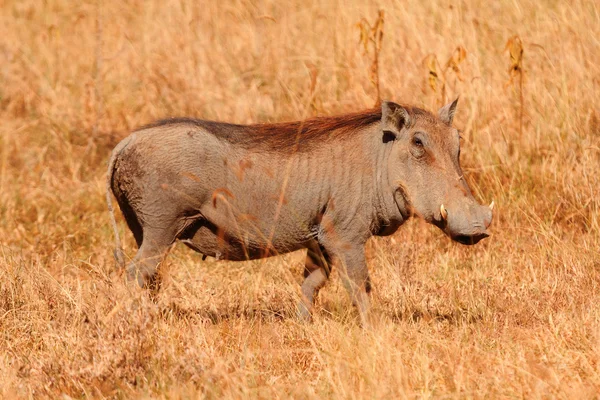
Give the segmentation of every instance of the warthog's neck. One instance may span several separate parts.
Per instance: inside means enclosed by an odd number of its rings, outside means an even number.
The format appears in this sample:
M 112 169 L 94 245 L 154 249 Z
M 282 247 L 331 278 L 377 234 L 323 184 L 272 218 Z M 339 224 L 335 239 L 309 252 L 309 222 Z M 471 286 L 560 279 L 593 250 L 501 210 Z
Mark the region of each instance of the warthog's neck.
M 383 144 L 381 136 L 381 128 L 379 124 L 376 124 L 371 127 L 368 137 L 376 139 L 371 144 L 373 163 L 376 166 L 373 179 L 374 185 L 373 209 L 375 213 L 373 218 L 376 222 L 375 229 L 373 233 L 377 235 L 388 235 L 394 233 L 402 223 L 406 221 L 406 216 L 400 210 L 395 198 L 397 187 L 390 177 L 390 161 L 389 159 L 393 143 Z

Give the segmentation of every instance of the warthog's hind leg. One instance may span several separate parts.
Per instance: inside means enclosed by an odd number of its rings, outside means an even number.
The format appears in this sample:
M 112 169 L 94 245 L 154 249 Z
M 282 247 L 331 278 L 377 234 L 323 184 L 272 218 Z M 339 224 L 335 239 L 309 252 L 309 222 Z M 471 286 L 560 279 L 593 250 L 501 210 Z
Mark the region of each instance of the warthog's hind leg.
M 298 307 L 299 316 L 304 320 L 310 320 L 315 298 L 320 288 L 324 286 L 328 279 L 330 271 L 330 259 L 326 251 L 316 243 L 314 246 L 309 247 L 305 263 L 304 274 L 304 280 L 301 288 L 302 294 L 302 298 Z
M 157 271 L 158 267 L 168 252 L 175 239 L 174 235 L 164 230 L 153 229 L 144 231 L 143 241 L 136 255 L 127 268 L 127 274 L 128 280 L 136 280 L 140 287 L 150 288 L 156 291 L 159 287 L 159 283 L 157 277 Z

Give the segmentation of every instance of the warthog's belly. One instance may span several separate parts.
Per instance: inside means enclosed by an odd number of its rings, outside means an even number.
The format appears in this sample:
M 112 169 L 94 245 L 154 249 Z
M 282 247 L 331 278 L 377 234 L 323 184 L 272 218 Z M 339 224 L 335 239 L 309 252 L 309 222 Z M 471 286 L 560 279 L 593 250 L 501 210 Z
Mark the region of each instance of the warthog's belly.
M 220 260 L 243 261 L 257 259 L 274 256 L 301 249 L 306 247 L 304 243 L 290 244 L 282 244 L 275 241 L 273 245 L 268 245 L 269 241 L 267 237 L 256 237 L 264 235 L 253 235 L 247 234 L 238 235 L 228 234 L 213 226 L 198 224 L 199 226 L 193 227 L 186 236 L 181 238 L 182 242 L 192 249 L 204 255 L 216 258 Z

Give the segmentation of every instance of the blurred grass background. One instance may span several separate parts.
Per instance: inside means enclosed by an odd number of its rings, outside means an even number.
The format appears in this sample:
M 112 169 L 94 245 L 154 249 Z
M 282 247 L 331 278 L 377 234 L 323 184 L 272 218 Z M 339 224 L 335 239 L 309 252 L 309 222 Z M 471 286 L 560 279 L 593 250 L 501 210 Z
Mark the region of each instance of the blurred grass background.
M 0 0 L 0 397 L 79 397 L 238 398 L 242 397 L 357 398 L 467 397 L 594 398 L 600 389 L 600 356 L 598 171 L 600 166 L 600 9 L 596 1 L 520 1 L 487 3 L 480 0 L 424 2 L 261 1 L 103 1 L 93 2 Z M 357 25 L 363 18 L 372 23 L 381 9 L 386 14 L 379 68 L 382 98 L 434 109 L 460 94 L 455 125 L 463 130 L 463 165 L 476 196 L 481 202 L 497 201 L 492 237 L 469 249 L 450 242 L 442 233 L 418 220 L 409 221 L 394 237 L 371 240 L 368 249 L 377 323 L 372 331 L 362 331 L 347 296 L 335 276 L 321 294 L 314 325 L 302 325 L 294 316 L 303 261 L 302 253 L 246 263 L 204 261 L 186 248 L 176 247 L 163 269 L 164 286 L 154 303 L 143 293 L 126 288 L 112 258 L 112 239 L 104 197 L 106 162 L 111 148 L 133 128 L 161 117 L 188 116 L 242 123 L 283 121 L 364 109 L 376 103 L 376 91 L 371 82 L 371 54 L 364 54 Z M 516 34 L 522 41 L 523 104 L 517 77 L 510 81 L 511 60 L 505 44 Z M 460 46 L 466 51 L 456 70 L 444 66 Z M 127 254 L 135 254 L 132 235 L 125 233 Z M 436 88 L 430 82 L 431 65 L 437 65 Z

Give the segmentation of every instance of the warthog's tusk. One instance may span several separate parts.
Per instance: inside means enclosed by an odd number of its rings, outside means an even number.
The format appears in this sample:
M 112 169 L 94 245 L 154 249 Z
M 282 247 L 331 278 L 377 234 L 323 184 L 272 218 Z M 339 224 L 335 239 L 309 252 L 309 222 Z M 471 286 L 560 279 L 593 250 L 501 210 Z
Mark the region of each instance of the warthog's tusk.
M 443 204 L 440 207 L 440 211 L 442 219 L 442 220 L 446 221 L 448 217 L 448 213 Z
M 489 206 L 490 210 L 494 211 L 493 210 L 495 203 L 496 202 L 492 201 Z

